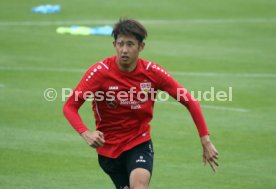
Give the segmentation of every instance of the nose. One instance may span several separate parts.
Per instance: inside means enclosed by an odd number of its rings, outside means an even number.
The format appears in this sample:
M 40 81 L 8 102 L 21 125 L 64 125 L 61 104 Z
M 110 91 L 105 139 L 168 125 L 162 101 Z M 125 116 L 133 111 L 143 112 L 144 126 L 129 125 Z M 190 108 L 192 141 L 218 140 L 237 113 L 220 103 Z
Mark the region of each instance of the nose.
M 122 47 L 122 51 L 125 55 L 128 51 L 128 49 L 127 45 L 125 45 Z

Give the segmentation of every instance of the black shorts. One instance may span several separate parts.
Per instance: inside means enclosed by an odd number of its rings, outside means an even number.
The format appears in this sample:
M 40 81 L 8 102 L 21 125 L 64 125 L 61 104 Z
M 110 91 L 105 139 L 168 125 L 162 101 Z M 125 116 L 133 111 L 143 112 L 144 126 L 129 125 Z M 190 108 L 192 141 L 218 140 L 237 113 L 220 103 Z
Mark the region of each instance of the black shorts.
M 99 155 L 98 156 L 98 160 L 101 167 L 104 171 L 105 173 L 109 175 L 115 185 L 117 189 L 122 189 L 126 186 L 130 187 L 129 186 L 129 178 L 131 171 L 137 168 L 143 168 L 147 170 L 152 174 L 153 164 L 154 153 L 152 144 L 151 140 L 138 145 L 131 149 L 122 153 L 118 158 L 114 159 Z

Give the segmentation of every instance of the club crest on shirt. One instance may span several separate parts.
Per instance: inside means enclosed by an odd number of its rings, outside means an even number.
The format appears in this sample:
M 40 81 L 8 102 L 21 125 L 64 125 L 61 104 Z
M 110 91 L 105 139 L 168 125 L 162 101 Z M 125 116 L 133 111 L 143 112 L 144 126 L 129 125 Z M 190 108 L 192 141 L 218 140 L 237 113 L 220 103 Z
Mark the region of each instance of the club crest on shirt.
M 144 92 L 149 92 L 151 88 L 151 82 L 141 82 L 140 85 L 140 90 Z

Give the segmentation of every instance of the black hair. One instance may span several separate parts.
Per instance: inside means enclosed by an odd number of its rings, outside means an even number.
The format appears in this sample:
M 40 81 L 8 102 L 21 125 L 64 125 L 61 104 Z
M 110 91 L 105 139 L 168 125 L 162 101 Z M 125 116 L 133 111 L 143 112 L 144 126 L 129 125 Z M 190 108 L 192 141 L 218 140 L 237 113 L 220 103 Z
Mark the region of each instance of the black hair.
M 147 32 L 145 28 L 142 24 L 135 20 L 131 19 L 123 19 L 121 18 L 114 26 L 112 33 L 112 37 L 113 36 L 116 42 L 118 35 L 133 36 L 135 36 L 139 43 L 143 42 L 143 41 L 147 36 Z

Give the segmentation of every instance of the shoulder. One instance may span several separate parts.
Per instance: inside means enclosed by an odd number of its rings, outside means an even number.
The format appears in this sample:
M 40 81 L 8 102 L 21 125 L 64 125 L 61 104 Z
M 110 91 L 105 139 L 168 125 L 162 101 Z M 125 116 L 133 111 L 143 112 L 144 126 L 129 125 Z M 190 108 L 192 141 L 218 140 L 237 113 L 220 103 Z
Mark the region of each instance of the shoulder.
M 160 76 L 161 75 L 163 75 L 169 77 L 170 75 L 164 68 L 157 63 L 149 61 L 149 60 L 140 59 L 140 60 L 142 63 L 143 67 L 148 73 L 152 73 L 152 74 Z
M 109 70 L 112 66 L 115 62 L 116 64 L 116 56 L 111 56 L 109 57 L 104 59 L 98 62 L 96 63 L 98 63 L 106 69 L 104 70 Z
M 94 63 L 96 64 L 91 65 L 89 69 L 86 71 L 85 76 L 85 80 L 88 81 L 92 79 L 93 78 L 99 78 L 104 77 L 107 73 L 108 75 L 114 57 L 109 57 Z

